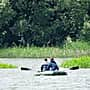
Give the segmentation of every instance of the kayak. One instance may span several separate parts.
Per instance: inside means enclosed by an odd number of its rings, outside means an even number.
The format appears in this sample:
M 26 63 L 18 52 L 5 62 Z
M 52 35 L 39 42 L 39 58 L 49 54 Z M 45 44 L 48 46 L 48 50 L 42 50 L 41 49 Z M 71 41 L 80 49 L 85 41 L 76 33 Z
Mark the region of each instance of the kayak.
M 45 71 L 43 72 L 38 72 L 34 75 L 37 76 L 43 75 L 46 76 L 57 76 L 62 75 L 66 75 L 68 74 L 64 71 Z

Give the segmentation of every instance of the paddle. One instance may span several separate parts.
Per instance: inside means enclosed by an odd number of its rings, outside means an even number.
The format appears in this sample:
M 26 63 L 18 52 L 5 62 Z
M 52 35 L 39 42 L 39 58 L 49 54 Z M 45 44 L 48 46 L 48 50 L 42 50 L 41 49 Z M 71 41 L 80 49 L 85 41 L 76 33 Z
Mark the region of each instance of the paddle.
M 76 70 L 79 69 L 79 66 L 74 66 L 68 69 L 72 70 Z
M 31 68 L 23 67 L 19 68 L 22 70 L 33 70 Z
M 74 67 L 70 67 L 69 70 L 75 70 L 79 69 L 79 66 L 72 66 Z M 27 70 L 25 71 L 31 70 L 33 69 L 26 67 L 22 67 L 19 69 L 23 70 Z M 42 71 L 38 71 L 36 72 L 40 72 Z

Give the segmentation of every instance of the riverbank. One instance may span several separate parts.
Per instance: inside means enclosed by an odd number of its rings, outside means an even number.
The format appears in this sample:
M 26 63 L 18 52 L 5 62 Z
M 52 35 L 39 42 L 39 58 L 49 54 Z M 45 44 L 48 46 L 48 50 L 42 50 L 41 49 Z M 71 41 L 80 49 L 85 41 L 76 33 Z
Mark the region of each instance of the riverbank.
M 0 58 L 41 58 L 54 57 L 58 58 L 71 57 L 78 57 L 83 56 L 90 55 L 90 45 L 86 44 L 88 43 L 82 42 L 73 42 L 73 43 L 65 45 L 63 48 L 57 47 L 33 47 L 35 46 L 29 47 L 18 47 L 8 48 L 4 48 L 0 49 Z
M 88 49 L 63 49 L 56 47 L 45 47 L 47 48 L 43 47 L 44 48 L 37 47 L 33 47 L 29 48 L 31 47 L 27 48 L 29 47 L 23 48 L 16 47 L 12 48 L 0 49 L 0 58 L 40 58 L 55 57 L 59 58 L 64 57 L 77 57 L 85 55 L 90 55 L 90 50 Z

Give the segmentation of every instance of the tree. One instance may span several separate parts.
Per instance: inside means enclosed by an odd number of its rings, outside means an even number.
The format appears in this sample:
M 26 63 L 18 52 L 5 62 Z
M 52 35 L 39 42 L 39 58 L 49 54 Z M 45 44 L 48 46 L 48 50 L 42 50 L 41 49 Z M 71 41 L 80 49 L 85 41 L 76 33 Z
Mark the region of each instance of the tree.
M 89 14 L 89 10 L 87 0 L 86 1 L 84 0 L 9 0 L 1 10 L 0 18 L 1 22 L 0 27 L 1 30 L 0 35 L 5 43 L 5 44 L 8 43 L 7 47 L 8 46 L 12 45 L 13 42 L 17 44 L 16 45 L 22 44 L 22 46 L 26 46 L 28 44 L 29 46 L 33 45 L 38 46 L 62 46 L 67 36 L 70 36 L 72 40 L 72 41 L 76 41 L 77 39 L 81 39 L 81 37 L 80 37 L 82 33 L 81 32 L 85 21 L 85 17 L 87 13 L 87 9 Z M 3 33 L 5 34 L 2 34 Z M 12 37 L 14 38 L 11 38 Z
M 1 3 L 2 5 L 0 7 L 1 8 L 0 11 L 0 39 L 1 37 L 0 42 L 0 46 L 2 47 L 3 46 L 7 46 L 5 47 L 13 45 L 12 44 L 12 42 L 16 41 L 16 37 L 13 36 L 17 36 L 15 34 L 15 32 L 18 32 L 16 30 L 12 29 L 13 25 L 15 24 L 16 18 L 17 17 L 15 11 L 14 13 L 13 9 L 11 9 L 10 5 L 8 1 L 8 0 L 6 2 L 2 1 Z M 11 37 L 12 37 L 12 38 L 11 39 Z

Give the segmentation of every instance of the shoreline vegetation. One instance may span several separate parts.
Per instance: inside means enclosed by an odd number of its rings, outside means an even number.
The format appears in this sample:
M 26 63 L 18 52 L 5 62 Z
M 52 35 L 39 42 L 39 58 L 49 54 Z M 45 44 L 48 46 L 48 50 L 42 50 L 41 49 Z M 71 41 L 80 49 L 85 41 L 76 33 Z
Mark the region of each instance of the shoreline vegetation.
M 36 46 L 28 47 L 14 47 L 10 48 L 12 47 L 8 48 L 1 48 L 0 51 L 0 58 L 44 58 L 51 57 L 60 58 L 73 57 L 88 56 L 90 56 L 90 45 L 88 43 L 84 42 L 74 42 L 70 43 L 66 45 L 62 48 L 58 47 L 34 47 Z
M 11 64 L 1 63 L 0 64 L 0 68 L 6 69 L 5 68 L 7 69 L 8 68 L 17 68 L 17 66 Z
M 64 61 L 61 65 L 61 67 L 68 68 L 76 66 L 79 66 L 81 68 L 90 68 L 90 56 L 81 56 L 83 57 L 75 58 L 74 58 L 70 60 Z
M 84 42 L 74 42 L 66 44 L 63 48 L 57 47 L 34 47 L 36 46 L 28 47 L 19 47 L 1 48 L 0 51 L 0 58 L 46 58 L 50 57 L 59 58 L 73 58 L 72 60 L 68 60 L 62 63 L 61 66 L 61 67 L 68 68 L 72 67 L 73 66 L 79 66 L 81 68 L 90 68 L 90 45 L 88 43 Z M 0 64 L 0 68 L 15 68 L 17 67 L 12 65 L 6 64 Z

